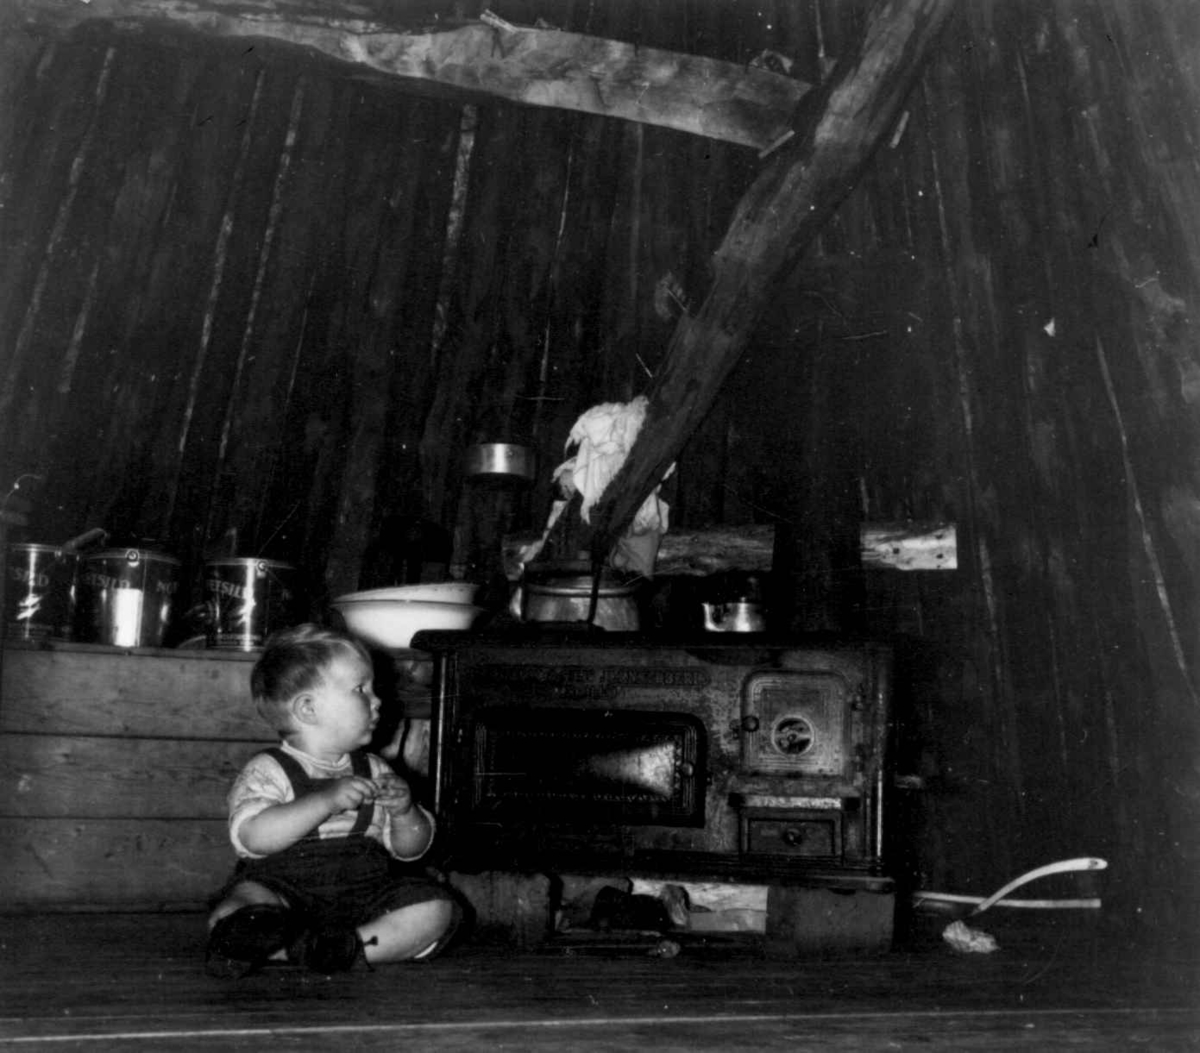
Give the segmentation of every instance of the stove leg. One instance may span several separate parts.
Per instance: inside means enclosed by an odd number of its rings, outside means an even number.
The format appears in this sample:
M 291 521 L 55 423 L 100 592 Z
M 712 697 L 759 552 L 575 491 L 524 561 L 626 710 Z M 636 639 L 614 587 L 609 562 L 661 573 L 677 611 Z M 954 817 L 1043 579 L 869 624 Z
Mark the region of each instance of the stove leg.
M 526 875 L 495 871 L 486 871 L 478 874 L 452 873 L 448 881 L 467 901 L 474 914 L 471 939 L 482 943 L 503 945 L 523 949 L 538 947 L 548 939 L 552 930 L 551 880 L 543 875 Z
M 894 929 L 895 893 L 866 890 L 841 890 L 772 886 L 768 892 L 766 942 L 767 952 L 776 956 L 795 957 L 811 955 L 855 953 L 882 953 L 891 949 Z

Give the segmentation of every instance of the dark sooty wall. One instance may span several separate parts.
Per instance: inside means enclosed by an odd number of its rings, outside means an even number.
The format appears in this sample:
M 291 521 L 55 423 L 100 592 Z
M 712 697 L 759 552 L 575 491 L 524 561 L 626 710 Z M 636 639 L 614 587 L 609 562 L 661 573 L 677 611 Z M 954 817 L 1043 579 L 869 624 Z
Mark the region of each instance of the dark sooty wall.
M 1104 855 L 1107 915 L 1161 932 L 1195 932 L 1200 820 L 1196 617 L 1200 524 L 1197 440 L 1200 183 L 1197 171 L 1199 10 L 1185 0 L 994 1 L 961 5 L 894 133 L 836 217 L 780 287 L 776 304 L 668 486 L 679 526 L 774 522 L 793 539 L 787 562 L 796 625 L 872 629 L 899 641 L 907 715 L 898 730 L 907 770 L 923 776 L 905 839 L 921 885 L 985 894 L 1024 869 L 1076 854 Z M 427 97 L 297 50 L 95 23 L 66 34 L 19 23 L 3 35 L 0 69 L 0 481 L 33 499 L 31 540 L 60 540 L 95 524 L 156 542 L 195 567 L 205 547 L 236 527 L 243 550 L 299 563 L 321 595 L 355 586 L 365 547 L 385 513 L 422 514 L 452 529 L 461 521 L 458 455 L 470 440 L 520 438 L 555 464 L 570 424 L 587 405 L 637 395 L 660 359 L 678 313 L 704 298 L 708 258 L 760 162 L 753 151 L 674 132 L 569 113 Z M 792 74 L 813 83 L 864 26 L 861 4 L 638 3 L 491 6 L 504 16 L 746 62 L 767 47 L 796 61 Z M 860 572 L 855 557 L 858 523 L 906 519 L 957 522 L 960 569 L 943 573 Z M 540 521 L 550 494 L 543 477 L 529 501 L 529 522 Z

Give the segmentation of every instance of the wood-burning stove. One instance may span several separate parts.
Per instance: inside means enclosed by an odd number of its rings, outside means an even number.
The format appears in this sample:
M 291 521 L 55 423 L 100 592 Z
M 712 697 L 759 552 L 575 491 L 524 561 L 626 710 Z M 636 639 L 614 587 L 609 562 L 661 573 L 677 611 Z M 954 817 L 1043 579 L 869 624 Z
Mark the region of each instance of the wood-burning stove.
M 713 634 L 682 640 L 540 628 L 488 634 L 425 632 L 413 644 L 435 655 L 432 773 L 444 863 L 458 871 L 512 869 L 526 872 L 690 875 L 699 878 L 883 891 L 892 888 L 883 849 L 891 663 L 889 647 L 874 641 L 814 638 L 781 641 L 757 635 Z

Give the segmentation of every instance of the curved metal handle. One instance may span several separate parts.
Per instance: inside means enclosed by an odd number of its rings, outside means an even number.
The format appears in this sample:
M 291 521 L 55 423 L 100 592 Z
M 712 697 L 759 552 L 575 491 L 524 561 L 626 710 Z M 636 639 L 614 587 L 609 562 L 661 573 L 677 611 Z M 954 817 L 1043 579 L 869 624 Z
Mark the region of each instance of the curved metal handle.
M 1025 873 L 1007 884 L 981 902 L 967 917 L 972 917 L 986 910 L 1015 889 L 1038 878 L 1059 873 L 1078 871 L 1100 870 L 1107 868 L 1107 862 L 1103 859 L 1095 857 L 1079 857 L 1045 865 Z

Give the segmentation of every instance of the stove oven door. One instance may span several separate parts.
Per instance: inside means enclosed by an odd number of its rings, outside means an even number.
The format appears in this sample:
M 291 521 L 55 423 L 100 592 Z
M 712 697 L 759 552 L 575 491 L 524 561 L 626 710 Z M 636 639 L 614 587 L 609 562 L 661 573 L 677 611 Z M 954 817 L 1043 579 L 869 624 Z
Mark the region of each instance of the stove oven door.
M 704 727 L 696 717 L 687 713 L 489 706 L 474 713 L 470 793 L 464 813 L 469 822 L 516 824 L 535 816 L 545 822 L 648 824 L 700 826 L 704 823 L 703 765 Z

